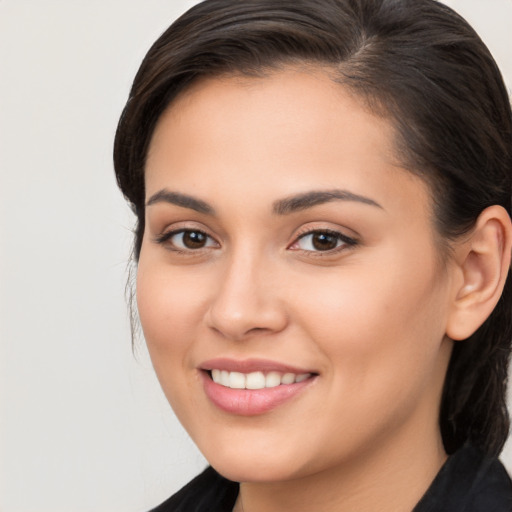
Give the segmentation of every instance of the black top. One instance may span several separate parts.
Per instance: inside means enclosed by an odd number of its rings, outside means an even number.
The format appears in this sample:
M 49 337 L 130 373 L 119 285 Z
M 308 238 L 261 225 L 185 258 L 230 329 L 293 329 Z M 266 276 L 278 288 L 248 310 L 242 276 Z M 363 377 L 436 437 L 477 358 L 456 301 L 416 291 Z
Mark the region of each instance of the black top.
M 502 464 L 496 459 L 486 458 L 478 451 L 470 447 L 465 447 L 450 457 L 440 471 L 423 497 L 412 512 L 512 512 L 512 482 Z M 151 512 L 232 512 L 238 493 L 239 485 L 222 477 L 213 468 L 208 467 L 205 471 L 190 482 L 178 492 Z

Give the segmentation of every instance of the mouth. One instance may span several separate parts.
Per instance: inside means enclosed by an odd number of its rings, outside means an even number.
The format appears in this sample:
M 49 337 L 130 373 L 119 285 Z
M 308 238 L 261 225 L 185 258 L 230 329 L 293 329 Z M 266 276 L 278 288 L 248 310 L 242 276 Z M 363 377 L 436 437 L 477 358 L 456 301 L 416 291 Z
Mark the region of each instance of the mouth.
M 218 359 L 203 364 L 200 369 L 205 394 L 216 407 L 227 413 L 245 416 L 259 415 L 271 411 L 301 394 L 315 382 L 319 374 L 315 372 L 291 367 L 266 361 L 255 360 L 245 361 L 222 360 Z
M 304 373 L 296 374 L 291 372 L 283 373 L 272 371 L 265 373 L 262 371 L 257 371 L 249 373 L 245 373 L 233 371 L 222 370 L 217 368 L 207 371 L 213 382 L 222 386 L 232 389 L 240 389 L 257 390 L 276 387 L 283 385 L 289 385 L 302 382 L 312 377 L 313 373 Z

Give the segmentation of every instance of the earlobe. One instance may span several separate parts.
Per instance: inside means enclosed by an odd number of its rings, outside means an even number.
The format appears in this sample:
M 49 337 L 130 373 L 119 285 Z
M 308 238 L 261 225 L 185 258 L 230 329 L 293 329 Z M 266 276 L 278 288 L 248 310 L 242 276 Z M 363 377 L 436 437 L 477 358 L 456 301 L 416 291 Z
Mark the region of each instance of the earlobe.
M 453 340 L 462 340 L 468 338 L 482 325 L 492 312 L 502 293 L 510 268 L 512 245 L 512 225 L 510 217 L 503 207 L 495 205 L 484 210 L 480 215 L 474 228 L 468 238 L 455 249 L 458 269 L 463 279 L 458 280 L 448 321 L 446 334 Z

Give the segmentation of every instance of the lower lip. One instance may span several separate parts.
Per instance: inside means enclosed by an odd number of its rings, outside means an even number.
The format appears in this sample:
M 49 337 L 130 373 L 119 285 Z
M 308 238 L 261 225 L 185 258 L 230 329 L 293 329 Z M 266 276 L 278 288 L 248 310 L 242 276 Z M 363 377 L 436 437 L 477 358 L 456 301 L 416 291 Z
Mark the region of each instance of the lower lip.
M 214 382 L 206 371 L 201 372 L 205 393 L 212 403 L 220 409 L 226 412 L 243 416 L 250 416 L 262 414 L 272 410 L 294 398 L 309 386 L 315 379 L 315 375 L 301 382 L 288 385 L 281 385 L 271 388 L 265 388 L 257 390 L 237 389 L 233 389 L 221 385 Z

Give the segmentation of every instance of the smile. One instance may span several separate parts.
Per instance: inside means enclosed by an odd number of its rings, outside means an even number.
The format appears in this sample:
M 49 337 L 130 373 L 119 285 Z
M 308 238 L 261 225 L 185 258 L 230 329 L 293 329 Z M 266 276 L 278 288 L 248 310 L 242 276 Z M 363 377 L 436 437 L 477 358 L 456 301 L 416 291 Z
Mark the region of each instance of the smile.
M 216 384 L 233 389 L 239 389 L 258 390 L 268 388 L 273 388 L 282 385 L 288 385 L 304 381 L 311 377 L 312 373 L 303 373 L 299 374 L 291 373 L 283 373 L 272 371 L 266 374 L 261 371 L 252 372 L 247 374 L 239 372 L 216 369 L 211 369 L 211 375 L 212 379 Z
M 251 416 L 266 413 L 282 405 L 301 394 L 311 386 L 317 379 L 318 373 L 263 360 L 236 361 L 229 359 L 217 359 L 202 364 L 200 370 L 205 394 L 211 403 L 222 411 L 241 416 Z

